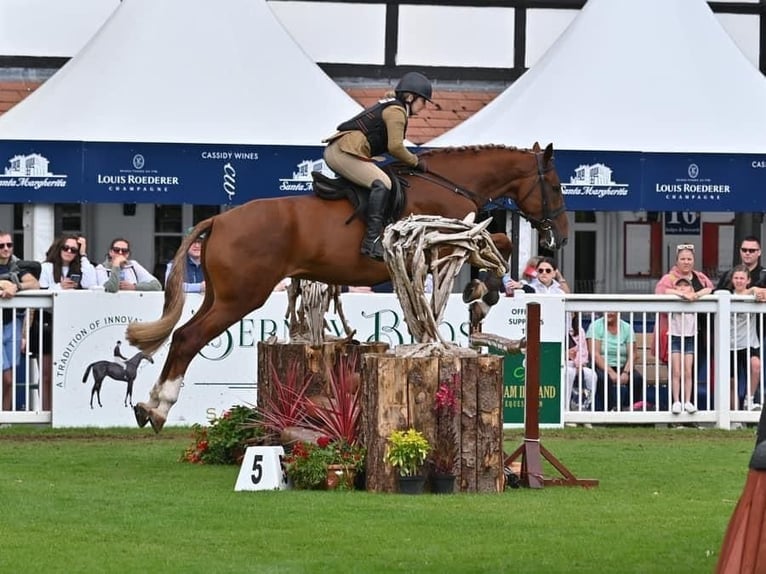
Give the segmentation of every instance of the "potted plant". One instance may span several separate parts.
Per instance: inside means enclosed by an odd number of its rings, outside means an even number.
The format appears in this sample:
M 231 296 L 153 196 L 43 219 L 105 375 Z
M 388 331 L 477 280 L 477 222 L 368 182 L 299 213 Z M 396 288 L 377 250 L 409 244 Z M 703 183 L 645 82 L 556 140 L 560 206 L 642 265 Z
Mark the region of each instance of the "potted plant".
M 352 489 L 356 472 L 364 468 L 365 449 L 360 445 L 351 445 L 344 441 L 332 441 L 329 437 L 320 436 L 315 443 L 300 442 L 295 444 L 290 454 L 284 459 L 285 470 L 294 487 L 298 489 Z
M 433 449 L 429 458 L 432 468 L 431 481 L 432 493 L 449 493 L 454 492 L 455 472 L 459 452 L 458 437 L 456 429 L 457 422 L 456 417 L 459 412 L 459 402 L 457 396 L 457 388 L 459 380 L 459 375 L 455 374 L 452 379 L 441 382 L 434 398 L 434 409 L 436 417 L 436 438 Z
M 400 492 L 411 494 L 422 493 L 425 481 L 425 477 L 418 473 L 425 462 L 431 447 L 428 441 L 422 433 L 411 428 L 404 431 L 393 431 L 387 440 L 388 447 L 385 456 L 385 461 L 397 469 L 399 476 L 399 484 Z

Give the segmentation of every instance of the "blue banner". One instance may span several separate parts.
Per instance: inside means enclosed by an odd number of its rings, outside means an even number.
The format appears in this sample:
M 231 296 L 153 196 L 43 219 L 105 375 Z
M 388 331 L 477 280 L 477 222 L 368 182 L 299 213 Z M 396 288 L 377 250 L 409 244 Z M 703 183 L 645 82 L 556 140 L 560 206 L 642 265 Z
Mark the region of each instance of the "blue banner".
M 136 203 L 222 205 L 238 205 L 253 199 L 289 196 L 311 192 L 311 171 L 331 172 L 322 159 L 323 146 L 270 146 L 145 143 L 0 141 L 0 203 Z M 556 162 L 568 211 L 624 211 L 765 212 L 766 207 L 761 191 L 766 188 L 766 155 L 742 154 L 655 154 L 636 152 L 556 151 Z

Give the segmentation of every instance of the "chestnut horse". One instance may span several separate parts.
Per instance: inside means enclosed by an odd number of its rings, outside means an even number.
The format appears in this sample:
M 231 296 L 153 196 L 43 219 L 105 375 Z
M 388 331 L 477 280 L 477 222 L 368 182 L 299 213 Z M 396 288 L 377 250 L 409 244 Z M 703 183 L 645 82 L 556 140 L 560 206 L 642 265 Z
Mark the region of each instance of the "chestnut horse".
M 148 421 L 158 433 L 166 422 L 169 410 L 176 401 L 189 363 L 206 344 L 248 313 L 262 306 L 280 279 L 291 277 L 343 285 L 372 285 L 389 279 L 386 265 L 359 254 L 365 225 L 357 218 L 350 220 L 353 210 L 350 202 L 324 200 L 312 195 L 255 200 L 198 223 L 178 248 L 166 286 L 163 314 L 157 322 L 132 322 L 126 332 L 131 345 L 152 354 L 164 343 L 181 317 L 185 295 L 183 288 L 187 250 L 196 239 L 203 238 L 202 264 L 206 287 L 203 304 L 190 320 L 174 332 L 168 356 L 148 401 L 134 406 L 137 423 L 143 427 Z M 477 211 L 493 200 L 511 198 L 523 214 L 540 233 L 540 243 L 545 248 L 556 249 L 565 243 L 569 227 L 560 182 L 553 163 L 553 147 L 549 144 L 544 151 L 536 143 L 531 150 L 497 146 L 478 146 L 432 150 L 422 153 L 427 157 L 429 172 L 424 174 L 404 169 L 407 191 L 403 215 L 416 214 L 438 215 L 462 220 L 468 213 Z

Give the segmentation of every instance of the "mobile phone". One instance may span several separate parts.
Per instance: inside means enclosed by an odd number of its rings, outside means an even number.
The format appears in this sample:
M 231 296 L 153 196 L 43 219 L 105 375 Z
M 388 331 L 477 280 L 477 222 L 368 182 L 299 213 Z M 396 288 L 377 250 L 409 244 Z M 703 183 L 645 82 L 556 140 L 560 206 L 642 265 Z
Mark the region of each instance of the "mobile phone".
M 69 274 L 69 279 L 76 283 L 79 283 L 81 278 L 81 275 L 79 274 L 71 274 L 70 276 Z

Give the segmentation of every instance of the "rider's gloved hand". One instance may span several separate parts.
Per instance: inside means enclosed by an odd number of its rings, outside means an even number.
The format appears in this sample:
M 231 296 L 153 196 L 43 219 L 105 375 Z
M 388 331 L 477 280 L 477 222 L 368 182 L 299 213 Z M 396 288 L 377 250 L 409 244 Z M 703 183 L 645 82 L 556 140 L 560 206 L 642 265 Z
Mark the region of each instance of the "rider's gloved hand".
M 424 158 L 420 157 L 417 164 L 414 169 L 421 172 L 426 173 L 428 172 L 428 168 L 426 160 Z

